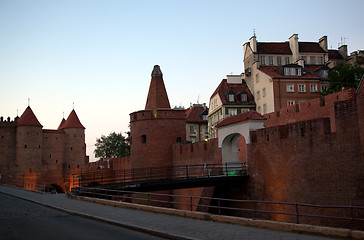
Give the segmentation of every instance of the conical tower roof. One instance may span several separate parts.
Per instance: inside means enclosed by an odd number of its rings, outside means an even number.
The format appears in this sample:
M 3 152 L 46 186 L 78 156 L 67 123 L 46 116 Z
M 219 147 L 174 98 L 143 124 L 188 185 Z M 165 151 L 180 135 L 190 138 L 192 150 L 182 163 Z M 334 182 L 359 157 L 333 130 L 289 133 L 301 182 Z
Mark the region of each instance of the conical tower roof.
M 20 126 L 36 126 L 43 127 L 38 120 L 30 107 L 29 105 L 21 116 L 17 121 L 17 125 Z
M 167 109 L 165 108 L 170 109 L 170 105 L 167 93 L 165 87 L 163 79 L 163 75 L 158 65 L 155 65 L 151 75 L 152 76 L 149 89 L 147 100 L 146 104 L 145 109 L 150 109 L 154 111 L 155 111 L 162 108 Z
M 75 111 L 76 110 L 72 110 L 72 111 L 65 122 L 60 124 L 60 128 L 58 129 L 73 128 L 80 128 L 85 129 L 85 128 L 81 123 Z
M 58 128 L 58 130 L 62 129 L 63 126 L 66 121 L 64 118 L 63 118 Z

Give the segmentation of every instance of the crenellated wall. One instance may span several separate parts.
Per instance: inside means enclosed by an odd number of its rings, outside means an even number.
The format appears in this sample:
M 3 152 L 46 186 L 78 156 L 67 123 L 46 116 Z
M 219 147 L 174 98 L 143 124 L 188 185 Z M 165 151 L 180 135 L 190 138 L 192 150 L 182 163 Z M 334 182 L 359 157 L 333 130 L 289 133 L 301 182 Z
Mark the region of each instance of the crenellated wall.
M 355 99 L 356 94 L 354 89 L 348 89 L 350 90 L 343 91 L 326 96 L 323 98 L 318 98 L 298 104 L 282 108 L 278 111 L 263 115 L 268 119 L 264 122 L 265 127 L 268 127 L 282 125 L 297 122 L 315 119 L 322 118 L 330 118 L 331 124 L 331 131 L 334 132 L 336 131 L 335 125 L 334 108 L 335 103 L 339 101 L 347 100 L 351 100 Z

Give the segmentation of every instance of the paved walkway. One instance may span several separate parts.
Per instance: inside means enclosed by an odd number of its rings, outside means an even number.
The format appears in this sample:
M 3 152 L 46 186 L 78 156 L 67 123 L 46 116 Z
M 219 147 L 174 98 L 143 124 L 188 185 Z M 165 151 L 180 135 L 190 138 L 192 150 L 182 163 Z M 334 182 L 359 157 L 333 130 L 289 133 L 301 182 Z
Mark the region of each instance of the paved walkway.
M 295 233 L 290 233 L 244 226 L 193 219 L 133 209 L 121 208 L 68 198 L 66 194 L 58 194 L 38 193 L 8 186 L 0 185 L 0 192 L 30 201 L 57 209 L 68 213 L 88 217 L 96 220 L 103 221 L 130 228 L 174 239 L 230 239 L 228 240 L 241 239 L 268 240 L 272 239 L 303 240 L 313 240 L 336 239 L 331 238 Z

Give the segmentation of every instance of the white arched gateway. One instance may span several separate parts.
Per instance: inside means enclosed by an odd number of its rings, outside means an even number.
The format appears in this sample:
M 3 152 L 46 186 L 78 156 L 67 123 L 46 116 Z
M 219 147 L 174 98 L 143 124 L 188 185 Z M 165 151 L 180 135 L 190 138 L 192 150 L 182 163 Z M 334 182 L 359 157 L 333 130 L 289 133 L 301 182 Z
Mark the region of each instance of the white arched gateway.
M 250 132 L 259 129 L 264 128 L 264 122 L 265 118 L 260 114 L 255 111 L 250 111 L 245 113 L 233 116 L 225 119 L 215 127 L 219 128 L 218 129 L 218 145 L 222 151 L 222 164 L 240 165 L 246 161 L 246 157 L 247 151 L 246 144 L 250 144 Z

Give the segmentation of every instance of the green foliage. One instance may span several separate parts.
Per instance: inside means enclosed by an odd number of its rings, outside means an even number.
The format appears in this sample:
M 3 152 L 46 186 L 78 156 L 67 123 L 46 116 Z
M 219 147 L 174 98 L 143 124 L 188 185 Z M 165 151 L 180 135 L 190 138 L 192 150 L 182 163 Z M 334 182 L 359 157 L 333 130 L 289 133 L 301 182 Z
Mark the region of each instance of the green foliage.
M 358 85 L 360 81 L 364 74 L 364 68 L 362 68 L 357 64 L 355 63 L 354 65 L 350 64 L 339 64 L 335 67 L 329 71 L 328 78 L 328 79 L 330 83 L 329 87 L 327 91 L 328 94 L 352 88 L 357 88 Z
M 95 156 L 95 157 L 103 159 L 105 158 L 109 158 L 122 157 L 130 155 L 130 141 L 129 137 L 125 137 L 120 133 L 111 132 L 110 135 L 106 136 L 102 135 L 101 138 L 97 138 L 96 141 L 96 145 L 95 143 L 96 149 L 94 150 Z

